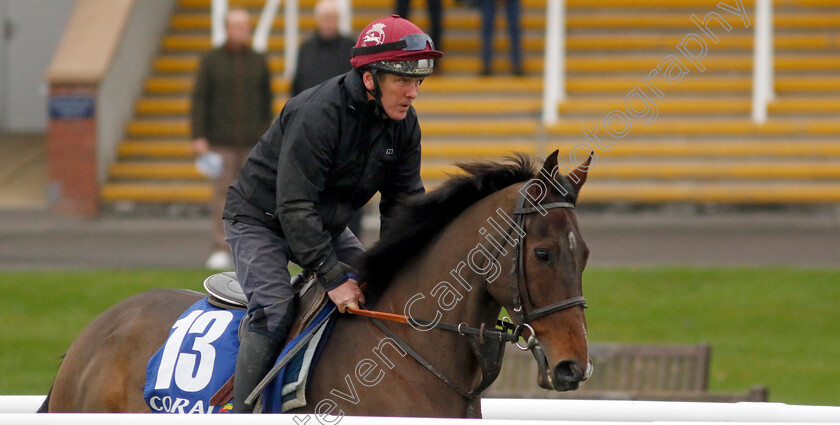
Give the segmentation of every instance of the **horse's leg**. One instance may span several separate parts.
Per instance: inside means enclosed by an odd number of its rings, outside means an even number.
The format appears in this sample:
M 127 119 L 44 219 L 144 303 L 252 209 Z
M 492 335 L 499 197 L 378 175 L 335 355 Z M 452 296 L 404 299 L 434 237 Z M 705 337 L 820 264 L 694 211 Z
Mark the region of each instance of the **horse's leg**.
M 143 397 L 147 361 L 165 341 L 174 322 L 185 309 L 201 298 L 200 294 L 181 290 L 157 289 L 136 295 L 112 307 L 87 326 L 70 347 L 58 372 L 49 401 L 49 412 L 149 412 Z

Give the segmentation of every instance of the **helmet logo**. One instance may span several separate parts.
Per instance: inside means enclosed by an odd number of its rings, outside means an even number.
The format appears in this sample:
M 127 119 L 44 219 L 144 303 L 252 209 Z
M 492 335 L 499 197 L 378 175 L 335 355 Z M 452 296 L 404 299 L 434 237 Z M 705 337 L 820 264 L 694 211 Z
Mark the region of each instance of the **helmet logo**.
M 377 23 L 372 25 L 370 29 L 367 31 L 363 37 L 362 44 L 363 47 L 366 47 L 370 45 L 379 45 L 383 43 L 385 38 L 384 30 L 385 24 L 381 23 Z

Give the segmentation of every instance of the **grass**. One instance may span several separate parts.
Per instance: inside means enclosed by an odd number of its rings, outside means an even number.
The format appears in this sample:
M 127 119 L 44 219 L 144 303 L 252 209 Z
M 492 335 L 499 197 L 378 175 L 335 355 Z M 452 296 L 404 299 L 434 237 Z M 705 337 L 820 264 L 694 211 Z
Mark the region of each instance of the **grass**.
M 755 384 L 769 385 L 771 401 L 793 404 L 815 404 L 840 405 L 837 395 L 840 391 L 840 321 L 837 317 L 840 297 L 840 270 L 751 269 L 706 269 L 660 268 L 656 269 L 598 269 L 585 272 L 585 290 L 590 306 L 587 315 L 590 339 L 594 341 L 661 343 L 689 343 L 710 342 L 713 348 L 710 381 L 710 391 L 745 391 Z
M 761 269 L 624 268 L 620 269 L 593 269 L 586 271 L 584 291 L 591 308 L 587 311 L 590 340 L 596 342 L 659 343 L 711 343 L 713 348 L 710 384 L 711 391 L 745 391 L 755 384 L 769 385 L 771 401 L 799 404 L 840 405 L 837 395 L 840 391 L 840 321 L 837 317 L 840 294 L 840 270 L 806 270 L 779 268 Z M 113 304 L 133 294 L 156 287 L 178 287 L 199 290 L 207 270 L 153 270 L 143 271 L 5 272 L 0 277 L 0 291 L 3 295 L 3 305 L 0 309 L 0 394 L 45 394 L 51 385 L 61 356 L 78 333 L 90 320 Z

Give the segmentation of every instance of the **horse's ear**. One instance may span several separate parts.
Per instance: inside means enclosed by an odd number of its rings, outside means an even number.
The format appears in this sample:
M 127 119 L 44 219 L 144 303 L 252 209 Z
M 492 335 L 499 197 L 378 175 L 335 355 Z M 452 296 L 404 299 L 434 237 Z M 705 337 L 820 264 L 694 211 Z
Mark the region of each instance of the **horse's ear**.
M 560 150 L 556 150 L 547 157 L 540 173 L 539 174 L 540 179 L 544 180 L 550 176 L 552 176 L 556 169 L 558 162 L 557 158 Z
M 587 178 L 588 172 L 594 156 L 594 152 L 591 152 L 589 156 L 586 161 L 575 168 L 570 174 L 569 179 L 576 193 L 578 193 L 585 182 Z

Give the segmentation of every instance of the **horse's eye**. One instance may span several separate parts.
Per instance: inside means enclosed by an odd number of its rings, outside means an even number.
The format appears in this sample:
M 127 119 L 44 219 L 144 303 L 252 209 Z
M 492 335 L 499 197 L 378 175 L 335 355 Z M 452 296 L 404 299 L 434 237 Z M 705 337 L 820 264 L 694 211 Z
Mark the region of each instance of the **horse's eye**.
M 538 261 L 542 262 L 547 264 L 551 262 L 551 252 L 549 249 L 543 248 L 538 248 L 534 250 L 534 254 Z

